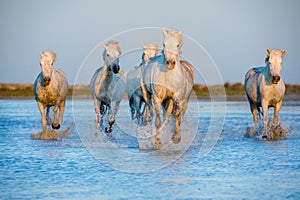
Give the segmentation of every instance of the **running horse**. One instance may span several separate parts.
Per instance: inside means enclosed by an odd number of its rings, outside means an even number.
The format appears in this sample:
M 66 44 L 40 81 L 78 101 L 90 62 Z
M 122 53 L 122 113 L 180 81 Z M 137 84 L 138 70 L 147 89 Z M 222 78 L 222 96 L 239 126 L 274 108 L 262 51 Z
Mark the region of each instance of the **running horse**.
M 136 118 L 137 118 L 139 124 L 140 123 L 145 119 L 145 114 L 146 109 L 145 108 L 146 106 L 143 107 L 144 101 L 142 91 L 140 87 L 140 81 L 144 68 L 144 66 L 148 64 L 150 62 L 150 58 L 154 57 L 158 52 L 158 48 L 156 44 L 149 43 L 147 44 L 142 44 L 143 51 L 141 64 L 138 66 L 133 67 L 127 74 L 126 77 L 126 91 L 128 95 L 129 105 L 131 113 L 131 118 L 132 120 Z
M 104 50 L 102 55 L 104 62 L 104 66 L 98 68 L 92 77 L 90 84 L 90 93 L 94 100 L 94 105 L 96 117 L 96 133 L 98 130 L 99 126 L 102 126 L 104 117 L 107 116 L 110 118 L 108 120 L 109 126 L 105 128 L 105 132 L 109 133 L 112 132 L 112 127 L 115 121 L 115 116 L 119 109 L 119 105 L 122 99 L 126 88 L 124 72 L 120 71 L 119 61 L 119 57 L 121 53 L 120 47 L 116 41 L 110 41 L 103 45 Z
M 51 51 L 45 51 L 40 53 L 40 61 L 41 71 L 35 80 L 34 85 L 34 95 L 36 100 L 38 104 L 38 107 L 40 111 L 42 119 L 42 125 L 43 131 L 41 134 L 41 138 L 47 138 L 47 131 L 46 129 L 47 121 L 50 122 L 49 111 L 50 107 L 54 106 L 53 110 L 54 114 L 54 120 L 52 124 L 52 129 L 59 129 L 62 123 L 65 104 L 67 94 L 68 90 L 68 84 L 66 76 L 62 70 L 58 69 L 53 69 L 52 66 L 56 59 L 56 54 Z M 57 112 L 59 109 L 59 117 L 57 120 Z M 45 107 L 46 109 L 46 117 L 45 114 Z
M 275 126 L 278 122 L 278 114 L 281 107 L 285 91 L 285 85 L 280 75 L 280 73 L 282 66 L 282 59 L 286 52 L 285 50 L 274 50 L 266 49 L 267 57 L 265 60 L 266 66 L 262 67 L 255 67 L 251 69 L 246 73 L 245 78 L 244 85 L 247 97 L 250 105 L 250 109 L 257 129 L 258 127 L 258 117 L 257 112 L 261 113 L 260 109 L 262 106 L 263 120 L 263 130 L 262 139 L 267 139 L 268 137 L 267 129 L 268 117 L 268 107 L 274 107 L 274 112 L 273 123 Z
M 160 135 L 161 119 L 160 115 L 161 107 L 165 108 L 165 121 L 168 122 L 169 115 L 172 113 L 175 119 L 175 132 L 172 139 L 175 144 L 179 143 L 181 139 L 179 126 L 186 110 L 189 98 L 191 94 L 194 81 L 194 73 L 192 65 L 186 61 L 180 60 L 180 56 L 182 44 L 182 30 L 178 31 L 174 30 L 168 30 L 162 29 L 164 37 L 162 54 L 152 58 L 150 63 L 145 68 L 141 80 L 141 87 L 143 92 L 143 96 L 150 112 L 153 112 L 153 105 L 156 117 L 155 122 L 156 129 L 155 144 L 155 148 L 158 148 L 160 141 Z

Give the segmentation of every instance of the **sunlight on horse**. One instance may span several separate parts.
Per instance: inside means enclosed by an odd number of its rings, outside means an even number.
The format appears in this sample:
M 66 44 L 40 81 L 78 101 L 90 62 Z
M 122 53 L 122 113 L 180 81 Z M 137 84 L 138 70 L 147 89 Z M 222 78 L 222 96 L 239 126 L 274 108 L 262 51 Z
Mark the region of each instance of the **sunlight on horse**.
M 164 36 L 163 49 L 162 55 L 155 56 L 148 65 L 144 69 L 141 81 L 141 86 L 143 93 L 143 97 L 152 116 L 153 106 L 155 111 L 156 116 L 155 123 L 156 129 L 155 144 L 155 148 L 158 148 L 160 141 L 160 136 L 161 120 L 160 116 L 161 106 L 163 106 L 165 110 L 165 122 L 168 122 L 170 113 L 172 113 L 175 119 L 175 133 L 172 139 L 175 144 L 179 143 L 181 139 L 179 126 L 186 110 L 189 98 L 192 91 L 194 80 L 194 73 L 192 65 L 186 61 L 181 61 L 179 57 L 181 52 L 182 40 L 182 30 L 178 31 L 174 30 L 165 30 L 163 27 L 162 31 Z
M 262 67 L 256 67 L 251 69 L 246 73 L 244 85 L 247 97 L 250 105 L 250 108 L 257 130 L 258 126 L 258 114 L 257 112 L 261 113 L 260 107 L 262 107 L 263 121 L 263 129 L 262 138 L 267 140 L 268 136 L 268 129 L 267 125 L 268 121 L 268 107 L 274 107 L 274 112 L 273 125 L 276 125 L 278 122 L 278 114 L 281 107 L 285 91 L 285 85 L 280 75 L 280 73 L 282 66 L 282 59 L 286 52 L 285 50 L 274 50 L 266 49 L 267 56 L 266 61 L 266 66 Z
M 156 44 L 148 43 L 150 44 L 143 44 L 142 47 L 143 48 L 142 61 L 140 65 L 134 67 L 127 73 L 126 78 L 126 91 L 128 95 L 130 111 L 131 111 L 131 118 L 132 120 L 136 118 L 137 118 L 138 122 L 138 123 L 142 123 L 146 117 L 146 110 L 144 105 L 145 103 L 143 97 L 142 91 L 140 87 L 140 81 L 144 68 L 144 66 L 148 64 L 149 63 L 151 58 L 155 56 L 158 52 L 158 48 Z
M 109 117 L 108 121 L 109 125 L 108 127 L 105 127 L 105 131 L 108 133 L 112 132 L 112 127 L 115 121 L 115 116 L 119 109 L 119 105 L 122 99 L 126 88 L 125 83 L 125 79 L 124 72 L 120 71 L 119 60 L 119 56 L 121 55 L 121 51 L 119 46 L 117 42 L 113 41 L 109 41 L 108 43 L 103 45 L 104 50 L 103 53 L 104 66 L 97 69 L 92 78 L 90 84 L 90 92 L 94 100 L 94 105 L 96 117 L 96 134 L 100 126 L 102 127 L 104 117 Z
M 53 129 L 59 129 L 62 123 L 65 104 L 67 94 L 68 90 L 68 84 L 66 76 L 60 69 L 52 69 L 52 66 L 56 59 L 56 54 L 51 51 L 45 51 L 40 53 L 40 60 L 41 72 L 37 77 L 34 83 L 34 94 L 35 98 L 38 103 L 38 107 L 40 111 L 42 119 L 42 126 L 43 130 L 40 135 L 40 139 L 45 139 L 49 138 L 48 133 L 46 129 L 47 122 L 50 123 L 51 121 L 49 114 L 49 110 L 53 105 L 54 119 L 52 126 Z M 59 109 L 59 117 L 57 120 L 57 112 Z M 45 114 L 45 107 L 46 109 L 46 117 Z

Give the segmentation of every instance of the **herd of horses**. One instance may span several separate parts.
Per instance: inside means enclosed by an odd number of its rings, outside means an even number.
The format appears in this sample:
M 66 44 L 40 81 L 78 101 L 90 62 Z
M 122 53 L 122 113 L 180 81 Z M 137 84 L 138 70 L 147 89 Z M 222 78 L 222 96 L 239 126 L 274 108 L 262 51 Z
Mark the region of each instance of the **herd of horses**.
M 137 123 L 141 125 L 149 124 L 155 116 L 156 131 L 155 136 L 155 148 L 159 148 L 162 122 L 162 117 L 164 122 L 168 123 L 171 114 L 175 120 L 172 140 L 175 144 L 179 143 L 181 139 L 180 130 L 180 125 L 188 105 L 194 82 L 194 67 L 187 61 L 180 59 L 182 43 L 182 31 L 162 29 L 164 38 L 162 51 L 158 53 L 158 46 L 155 44 L 142 44 L 143 51 L 141 64 L 134 67 L 125 75 L 121 69 L 119 63 L 119 58 L 122 53 L 117 41 L 110 41 L 103 45 L 104 50 L 102 55 L 103 57 L 104 65 L 96 70 L 91 79 L 90 86 L 90 93 L 93 99 L 96 117 L 96 133 L 100 127 L 105 133 L 111 133 L 117 112 L 118 112 L 120 103 L 125 93 L 127 92 L 131 116 L 131 119 L 137 119 Z M 258 127 L 258 114 L 263 114 L 263 122 L 264 128 L 262 134 L 262 139 L 268 139 L 268 134 L 267 126 L 268 120 L 268 107 L 274 107 L 274 115 L 273 124 L 278 124 L 278 113 L 281 107 L 283 98 L 285 91 L 285 86 L 280 74 L 282 63 L 282 59 L 285 54 L 285 50 L 274 50 L 266 49 L 267 57 L 265 61 L 266 65 L 261 67 L 255 67 L 246 72 L 244 85 L 250 108 L 256 127 Z M 52 122 L 49 116 L 49 108 L 53 106 L 54 118 L 52 125 L 52 129 L 59 129 L 62 123 L 65 104 L 68 88 L 68 84 L 66 76 L 61 70 L 52 68 L 56 58 L 55 52 L 49 51 L 45 51 L 40 53 L 40 62 L 41 70 L 34 83 L 34 93 L 42 119 L 42 135 L 47 133 L 46 125 Z M 104 119 L 108 119 L 108 126 L 103 128 L 103 123 Z M 59 116 L 57 119 L 57 112 L 59 109 Z

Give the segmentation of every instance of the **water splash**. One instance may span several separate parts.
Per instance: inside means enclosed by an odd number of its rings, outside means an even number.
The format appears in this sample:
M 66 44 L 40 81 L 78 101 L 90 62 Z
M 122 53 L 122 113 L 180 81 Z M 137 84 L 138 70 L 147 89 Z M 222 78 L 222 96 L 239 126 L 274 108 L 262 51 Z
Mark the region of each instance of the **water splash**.
M 71 123 L 66 129 L 58 132 L 52 129 L 48 129 L 45 135 L 42 131 L 38 133 L 32 133 L 31 135 L 32 139 L 39 140 L 56 140 L 65 138 L 69 137 L 71 129 L 74 125 L 74 123 Z
M 291 132 L 291 128 L 288 124 L 284 124 L 272 125 L 269 123 L 267 129 L 269 137 L 269 140 L 278 140 L 287 138 L 289 133 Z M 254 127 L 246 127 L 244 134 L 244 137 L 249 138 L 254 138 L 259 137 L 262 135 L 263 131 L 263 125 L 260 125 L 257 129 Z

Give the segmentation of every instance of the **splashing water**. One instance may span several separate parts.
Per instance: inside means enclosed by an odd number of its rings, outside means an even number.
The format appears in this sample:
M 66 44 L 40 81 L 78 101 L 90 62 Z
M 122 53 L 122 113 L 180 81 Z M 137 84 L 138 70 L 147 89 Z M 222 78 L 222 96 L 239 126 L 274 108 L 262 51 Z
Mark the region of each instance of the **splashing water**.
M 275 140 L 286 139 L 291 131 L 291 127 L 287 124 L 283 123 L 276 125 L 271 125 L 269 122 L 267 129 L 269 136 L 269 140 Z M 255 127 L 246 127 L 244 134 L 244 137 L 250 138 L 254 138 L 259 137 L 262 135 L 263 131 L 263 127 L 261 124 L 257 129 L 257 131 Z
M 69 137 L 70 131 L 71 129 L 74 125 L 74 123 L 71 123 L 66 129 L 58 132 L 54 131 L 56 130 L 51 129 L 47 130 L 47 133 L 45 134 L 42 133 L 44 132 L 40 132 L 36 134 L 32 133 L 31 136 L 33 139 L 38 140 L 54 140 L 61 139 Z

